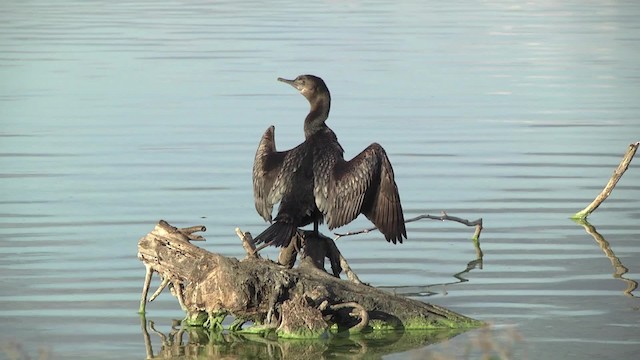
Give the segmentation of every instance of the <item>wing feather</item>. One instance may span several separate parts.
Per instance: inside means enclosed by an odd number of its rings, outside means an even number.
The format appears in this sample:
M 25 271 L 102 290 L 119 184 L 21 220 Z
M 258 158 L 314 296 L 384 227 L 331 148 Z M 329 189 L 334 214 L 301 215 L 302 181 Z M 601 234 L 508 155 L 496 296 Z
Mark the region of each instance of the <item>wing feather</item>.
M 342 226 L 352 221 L 361 213 L 362 203 L 377 167 L 376 159 L 373 153 L 367 148 L 350 161 L 346 161 L 342 159 L 337 160 L 330 174 L 328 185 L 327 204 L 325 218 L 330 229 Z
M 325 215 L 325 219 L 330 229 L 342 226 L 352 221 L 361 213 L 371 220 L 384 235 L 387 240 L 394 243 L 402 241 L 402 237 L 406 237 L 406 232 L 400 199 L 391 164 L 383 148 L 379 144 L 375 143 L 368 147 L 350 161 L 337 160 L 331 172 L 331 177 L 328 183 L 328 194 L 325 207 L 320 209 Z
M 271 221 L 273 205 L 281 199 L 284 190 L 274 186 L 282 171 L 284 160 L 289 151 L 279 152 L 276 150 L 274 134 L 274 126 L 270 126 L 263 135 L 257 149 L 253 167 L 253 178 L 254 200 L 257 212 L 267 221 Z
M 379 189 L 376 193 L 370 207 L 363 210 L 364 215 L 371 220 L 380 230 L 384 234 L 386 239 L 394 243 L 398 242 L 402 243 L 402 237 L 406 238 L 406 231 L 402 208 L 396 184 L 394 178 L 393 170 L 387 156 L 383 153 L 381 164 L 380 175 Z

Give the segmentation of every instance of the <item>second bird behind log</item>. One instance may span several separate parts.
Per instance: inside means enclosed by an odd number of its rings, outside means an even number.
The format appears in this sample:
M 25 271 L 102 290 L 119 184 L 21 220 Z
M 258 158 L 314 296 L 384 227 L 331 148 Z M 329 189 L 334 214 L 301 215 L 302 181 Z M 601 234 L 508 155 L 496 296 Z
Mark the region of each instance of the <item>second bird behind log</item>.
M 295 80 L 277 79 L 296 88 L 310 102 L 310 110 L 304 121 L 305 141 L 292 149 L 284 151 L 275 150 L 274 126 L 269 127 L 261 139 L 256 154 L 253 169 L 253 185 L 256 210 L 266 220 L 273 223 L 255 239 L 256 243 L 264 242 L 276 246 L 287 246 L 297 228 L 313 223 L 317 235 L 318 224 L 325 220 L 330 230 L 353 221 L 359 214 L 363 214 L 376 226 L 389 242 L 398 243 L 407 237 L 401 203 L 391 164 L 384 149 L 378 143 L 373 143 L 351 160 L 347 161 L 343 158 L 344 151 L 335 134 L 325 123 L 329 114 L 331 99 L 329 90 L 321 78 L 311 75 L 300 75 Z M 273 204 L 280 203 L 277 215 L 272 219 Z

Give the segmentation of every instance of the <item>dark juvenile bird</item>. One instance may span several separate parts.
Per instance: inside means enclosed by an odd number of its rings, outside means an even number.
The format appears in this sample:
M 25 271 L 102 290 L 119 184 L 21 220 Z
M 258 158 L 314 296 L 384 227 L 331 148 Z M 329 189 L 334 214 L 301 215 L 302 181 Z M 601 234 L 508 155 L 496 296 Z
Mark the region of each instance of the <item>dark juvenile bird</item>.
M 310 102 L 310 110 L 304 121 L 305 141 L 292 149 L 285 151 L 276 151 L 273 126 L 269 127 L 262 137 L 256 153 L 253 170 L 254 197 L 256 209 L 265 220 L 273 224 L 255 238 L 257 244 L 263 242 L 277 246 L 287 246 L 297 228 L 313 223 L 317 235 L 318 225 L 325 220 L 330 230 L 342 226 L 352 221 L 360 214 L 364 214 L 382 233 L 388 242 L 400 242 L 407 237 L 401 203 L 391 164 L 384 149 L 375 142 L 348 162 L 343 157 L 344 151 L 335 134 L 325 123 L 329 114 L 331 99 L 329 90 L 321 78 L 311 75 L 300 75 L 295 80 L 277 79 L 296 88 Z M 278 214 L 272 222 L 272 209 L 279 202 Z

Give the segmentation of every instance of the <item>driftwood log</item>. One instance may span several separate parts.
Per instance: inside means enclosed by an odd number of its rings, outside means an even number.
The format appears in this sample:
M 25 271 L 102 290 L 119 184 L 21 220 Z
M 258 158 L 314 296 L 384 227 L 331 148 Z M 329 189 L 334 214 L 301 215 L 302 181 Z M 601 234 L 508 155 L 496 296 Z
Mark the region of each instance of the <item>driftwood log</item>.
M 318 337 L 333 331 L 363 332 L 378 329 L 460 329 L 478 327 L 483 323 L 440 307 L 400 296 L 363 284 L 352 273 L 348 282 L 337 277 L 348 265 L 341 256 L 331 239 L 324 237 L 317 239 L 309 232 L 301 232 L 291 242 L 291 248 L 282 252 L 278 263 L 258 257 L 252 244 L 245 234 L 244 245 L 249 255 L 243 260 L 227 257 L 204 250 L 189 241 L 203 239 L 193 233 L 206 230 L 201 226 L 178 229 L 161 220 L 150 233 L 140 239 L 138 245 L 138 257 L 147 268 L 139 312 L 145 313 L 150 281 L 153 273 L 158 273 L 162 279 L 160 287 L 149 299 L 153 300 L 165 287 L 170 286 L 186 315 L 185 322 L 190 325 L 200 325 L 213 330 L 222 330 L 222 322 L 228 314 L 235 318 L 228 329 L 232 331 L 261 332 L 273 332 L 282 337 Z M 299 248 L 306 254 L 298 267 L 292 268 Z M 330 257 L 333 276 L 324 270 L 324 256 Z M 251 327 L 243 329 L 245 323 L 252 323 Z

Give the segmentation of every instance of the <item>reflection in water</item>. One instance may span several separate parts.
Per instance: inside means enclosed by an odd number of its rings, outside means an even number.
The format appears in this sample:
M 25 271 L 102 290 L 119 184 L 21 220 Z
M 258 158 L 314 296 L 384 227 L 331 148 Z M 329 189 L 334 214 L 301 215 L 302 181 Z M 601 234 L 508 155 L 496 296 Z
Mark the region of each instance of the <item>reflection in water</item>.
M 277 84 L 276 77 L 309 70 L 336 81 L 333 129 L 350 145 L 349 155 L 375 137 L 388 150 L 409 217 L 442 208 L 459 215 L 479 214 L 492 226 L 487 269 L 466 271 L 481 264 L 473 252 L 461 256 L 461 244 L 450 231 L 413 222 L 411 242 L 392 249 L 386 243 L 359 239 L 338 245 L 374 284 L 418 286 L 402 292 L 421 291 L 428 284 L 470 280 L 447 288 L 448 298 L 428 297 L 481 320 L 517 324 L 532 348 L 531 359 L 608 357 L 626 359 L 640 348 L 640 332 L 636 298 L 619 294 L 635 279 L 640 251 L 640 172 L 635 161 L 617 186 L 618 196 L 598 217 L 615 230 L 618 238 L 611 246 L 629 271 L 617 266 L 593 273 L 593 240 L 565 218 L 584 205 L 585 193 L 596 195 L 620 158 L 620 150 L 640 135 L 638 91 L 640 38 L 640 1 L 290 1 L 51 1 L 3 1 L 0 48 L 0 298 L 0 344 L 13 338 L 33 360 L 41 347 L 51 349 L 57 359 L 119 359 L 145 356 L 132 303 L 140 294 L 140 265 L 132 245 L 160 216 L 185 225 L 202 216 L 212 241 L 207 246 L 227 256 L 245 256 L 233 231 L 237 225 L 253 233 L 265 227 L 254 211 L 250 170 L 257 139 L 268 125 L 277 125 L 282 146 L 299 144 L 301 113 L 307 109 Z M 183 315 L 173 298 L 166 300 L 162 316 Z M 157 355 L 161 340 L 149 329 Z M 423 254 L 428 251 L 431 259 L 427 269 Z M 622 280 L 609 278 L 615 270 Z M 444 287 L 428 287 L 441 294 Z
M 174 322 L 171 332 L 165 334 L 156 330 L 152 321 L 147 321 L 144 315 L 141 315 L 141 327 L 145 345 L 147 359 L 195 359 L 204 357 L 208 358 L 241 359 L 307 359 L 346 358 L 360 358 L 375 359 L 387 354 L 402 352 L 423 347 L 449 339 L 465 331 L 463 330 L 413 331 L 393 331 L 375 332 L 355 337 L 332 336 L 324 339 L 283 340 L 273 339 L 255 334 L 224 332 L 211 332 L 200 327 L 178 327 L 179 321 Z M 150 332 L 157 334 L 161 341 L 161 349 L 155 354 L 153 349 Z
M 379 288 L 393 289 L 394 293 L 406 296 L 432 296 L 441 293 L 445 296 L 447 293 L 446 286 L 467 282 L 470 280 L 462 276 L 475 268 L 482 269 L 483 265 L 483 251 L 481 250 L 479 236 L 479 230 L 477 230 L 472 240 L 476 251 L 476 259 L 469 261 L 465 269 L 452 275 L 457 281 L 421 286 L 415 286 L 411 285 L 407 286 L 380 286 Z M 442 288 L 441 292 L 431 290 L 434 288 Z
M 2 341 L 0 344 L 0 354 L 4 354 L 5 358 L 8 360 L 31 360 L 32 358 L 28 352 L 24 348 L 21 343 L 14 341 Z M 53 358 L 52 354 L 50 349 L 43 348 L 38 348 L 37 355 L 36 359 L 41 360 L 48 360 Z
M 609 242 L 605 240 L 603 236 L 597 232 L 596 228 L 586 220 L 582 219 L 575 219 L 576 222 L 584 227 L 585 231 L 593 237 L 610 261 L 614 269 L 613 277 L 619 279 L 620 279 L 626 283 L 627 287 L 624 291 L 625 296 L 637 297 L 632 293 L 638 286 L 638 282 L 634 280 L 623 277 L 628 271 L 628 268 L 624 266 L 619 258 L 615 254 L 611 248 Z

